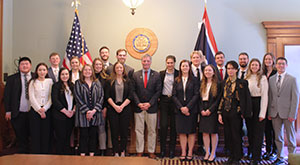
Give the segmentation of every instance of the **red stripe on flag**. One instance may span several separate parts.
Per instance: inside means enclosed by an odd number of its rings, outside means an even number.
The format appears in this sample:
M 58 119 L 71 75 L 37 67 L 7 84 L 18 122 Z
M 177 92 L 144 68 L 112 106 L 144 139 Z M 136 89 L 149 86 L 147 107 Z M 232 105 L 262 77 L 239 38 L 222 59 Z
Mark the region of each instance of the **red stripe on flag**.
M 206 29 L 207 27 L 207 32 L 212 45 L 215 52 L 215 53 L 218 52 L 217 46 L 215 41 L 214 36 L 212 32 L 212 29 L 209 21 L 206 7 L 205 6 L 204 14 L 202 19 L 205 23 Z

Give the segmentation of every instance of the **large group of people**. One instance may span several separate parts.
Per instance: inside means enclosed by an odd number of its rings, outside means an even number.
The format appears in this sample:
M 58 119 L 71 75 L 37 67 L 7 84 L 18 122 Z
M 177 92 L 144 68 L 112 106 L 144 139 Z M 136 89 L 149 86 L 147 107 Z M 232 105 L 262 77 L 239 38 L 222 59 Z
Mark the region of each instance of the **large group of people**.
M 105 151 L 111 142 L 113 155 L 125 157 L 128 139 L 131 117 L 134 116 L 134 129 L 136 137 L 136 150 L 137 156 L 144 156 L 145 135 L 147 135 L 147 150 L 150 158 L 156 158 L 157 123 L 159 123 L 160 149 L 160 157 L 175 157 L 176 138 L 178 134 L 181 150 L 179 157 L 180 161 L 189 161 L 193 160 L 195 141 L 198 136 L 199 152 L 203 151 L 203 161 L 210 163 L 215 161 L 218 142 L 219 126 L 223 125 L 225 142 L 224 151 L 230 157 L 224 164 L 238 164 L 242 157 L 246 156 L 254 164 L 258 164 L 261 159 L 276 159 L 275 163 L 279 164 L 283 162 L 284 126 L 287 136 L 289 153 L 295 153 L 296 142 L 294 125 L 297 114 L 297 109 L 299 98 L 299 93 L 295 78 L 286 72 L 287 59 L 283 57 L 276 58 L 270 53 L 265 54 L 261 63 L 257 58 L 251 59 L 249 64 L 249 55 L 245 52 L 239 53 L 238 62 L 232 60 L 225 63 L 225 54 L 220 51 L 215 54 L 216 66 L 207 63 L 201 51 L 193 51 L 190 55 L 190 60 L 181 60 L 179 66 L 179 70 L 175 69 L 176 58 L 173 54 L 166 57 L 166 69 L 158 72 L 151 69 L 152 57 L 146 54 L 141 57 L 142 70 L 136 71 L 126 64 L 127 52 L 124 48 L 116 51 L 117 62 L 113 64 L 109 63 L 110 52 L 109 48 L 105 46 L 99 49 L 99 58 L 95 58 L 92 65 L 88 64 L 81 66 L 79 58 L 75 56 L 70 59 L 70 70 L 63 68 L 59 68 L 60 58 L 59 53 L 51 53 L 49 57 L 50 67 L 42 62 L 37 65 L 34 73 L 31 72 L 31 61 L 29 57 L 23 57 L 19 59 L 18 72 L 8 77 L 5 88 L 4 98 L 6 114 L 6 119 L 11 121 L 16 135 L 18 152 L 23 153 L 44 154 L 53 153 L 50 144 L 55 143 L 55 154 L 71 154 L 71 147 L 75 145 L 74 139 L 79 135 L 79 152 L 81 156 L 94 156 L 97 150 L 100 149 L 100 155 L 105 155 Z M 247 136 L 249 144 L 247 154 L 242 151 L 243 136 Z M 266 152 L 262 154 L 264 139 L 266 143 Z M 244 125 L 248 128 L 246 134 L 243 130 Z M 144 133 L 147 126 L 147 134 Z M 170 134 L 168 139 L 168 129 Z

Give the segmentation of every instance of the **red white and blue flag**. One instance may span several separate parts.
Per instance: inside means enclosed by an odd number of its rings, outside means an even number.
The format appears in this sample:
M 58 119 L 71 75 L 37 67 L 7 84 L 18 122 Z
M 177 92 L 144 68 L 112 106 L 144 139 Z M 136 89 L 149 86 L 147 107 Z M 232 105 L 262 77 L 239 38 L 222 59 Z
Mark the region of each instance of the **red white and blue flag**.
M 70 70 L 71 69 L 70 65 L 70 61 L 73 56 L 77 56 L 79 58 L 81 66 L 85 65 L 86 64 L 92 64 L 92 59 L 86 44 L 85 40 L 81 31 L 78 15 L 78 11 L 79 10 L 75 9 L 75 15 L 74 19 L 71 33 L 68 44 L 66 49 L 65 56 L 63 62 L 63 66 L 68 69 Z
M 202 20 L 202 21 L 200 24 L 201 27 L 200 30 L 196 44 L 194 50 L 201 50 L 205 56 L 208 63 L 208 64 L 212 64 L 215 66 L 216 66 L 215 59 L 214 57 L 216 52 L 218 51 L 217 47 L 211 27 L 207 13 L 206 7 L 205 6 L 204 14 Z

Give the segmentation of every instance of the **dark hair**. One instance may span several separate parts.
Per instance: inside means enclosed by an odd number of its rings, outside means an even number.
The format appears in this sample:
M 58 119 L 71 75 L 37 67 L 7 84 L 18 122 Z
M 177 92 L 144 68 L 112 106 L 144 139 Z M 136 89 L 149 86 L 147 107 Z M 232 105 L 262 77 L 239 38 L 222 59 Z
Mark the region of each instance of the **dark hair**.
M 37 72 L 39 67 L 41 66 L 45 66 L 47 71 L 48 71 L 48 66 L 44 63 L 42 62 L 40 63 L 36 66 L 35 71 L 30 81 L 29 80 L 29 84 L 31 80 L 32 82 L 32 80 L 35 81 L 38 77 L 38 73 Z M 45 78 L 49 78 L 48 73 L 47 73 L 45 77 Z
M 276 64 L 277 64 L 279 60 L 283 60 L 287 63 L 285 64 L 288 64 L 288 62 L 286 58 L 284 57 L 278 57 L 276 60 Z
M 61 87 L 61 91 L 63 94 L 65 90 L 66 92 L 66 87 L 62 80 L 61 81 L 61 77 L 60 77 L 62 72 L 65 70 L 69 73 L 69 69 L 68 71 L 68 69 L 63 67 L 62 69 L 61 67 L 59 71 L 58 82 L 56 82 L 60 84 L 62 88 Z M 71 80 L 71 77 L 70 77 L 69 78 L 67 81 L 68 86 L 72 94 L 73 94 L 74 85 Z M 69 74 L 69 76 L 71 75 Z
M 232 60 L 230 61 L 228 61 L 225 66 L 226 70 L 229 64 L 233 66 L 234 69 L 238 69 L 239 67 L 240 66 L 236 63 L 238 62 L 236 62 Z
M 29 57 L 21 57 L 18 62 L 19 66 L 21 62 L 24 61 L 29 61 L 30 65 L 31 63 L 31 61 Z
M 59 57 L 59 54 L 55 52 L 53 52 L 49 55 L 49 59 L 53 56 L 58 55 Z
M 166 62 L 168 59 L 172 59 L 175 63 L 176 61 L 176 57 L 173 55 L 168 55 L 166 58 Z
M 246 52 L 242 52 L 239 54 L 239 58 L 241 55 L 246 55 L 248 59 L 249 57 L 249 56 Z
M 267 68 L 265 64 L 265 59 L 267 55 L 268 57 L 268 55 L 272 57 L 273 63 L 272 67 L 274 71 L 275 68 L 276 70 L 275 65 L 275 56 L 271 53 L 266 53 L 263 58 L 262 65 L 262 69 L 264 74 L 267 74 L 268 70 L 267 72 Z
M 122 78 L 123 82 L 125 82 L 127 77 L 127 75 L 124 65 L 119 62 L 116 62 L 113 66 L 113 70 L 110 76 L 111 84 L 110 82 L 111 87 L 116 79 L 116 73 L 115 68 L 117 64 L 121 64 L 123 68 Z
M 223 55 L 225 58 L 225 54 L 221 51 L 217 51 L 219 52 L 216 52 L 215 57 L 218 55 Z
M 187 62 L 190 68 L 188 77 L 188 81 L 190 81 L 193 76 L 191 69 L 191 64 L 189 60 L 182 60 L 179 65 L 179 73 L 178 77 L 175 78 L 176 83 L 177 82 L 181 82 L 182 76 L 182 72 L 181 67 L 182 63 L 186 62 L 186 64 Z
M 106 46 L 102 46 L 99 50 L 99 54 L 103 49 L 107 49 L 109 51 L 111 50 Z
M 119 49 L 116 51 L 116 55 L 118 55 L 121 51 L 125 51 L 126 55 L 127 53 L 126 49 Z

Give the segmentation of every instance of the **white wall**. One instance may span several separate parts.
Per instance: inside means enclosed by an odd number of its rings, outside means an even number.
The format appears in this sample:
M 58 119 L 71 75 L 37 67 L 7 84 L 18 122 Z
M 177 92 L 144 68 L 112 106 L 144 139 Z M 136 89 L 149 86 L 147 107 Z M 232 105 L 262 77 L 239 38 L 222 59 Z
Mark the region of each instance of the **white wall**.
M 13 5 L 12 1 L 8 0 L 4 0 L 3 5 L 3 36 L 2 41 L 3 39 L 3 46 L 2 44 L 3 49 L 3 53 L 2 51 L 3 57 L 2 55 L 3 61 L 2 66 L 3 72 L 13 73 L 14 71 L 14 67 L 12 51 L 12 44 L 13 46 L 12 36 L 13 32 L 12 27 L 13 26 L 12 21 L 13 10 L 12 9 Z
M 204 4 L 203 0 L 145 0 L 143 4 L 136 9 L 136 14 L 132 16 L 129 9 L 123 4 L 122 0 L 81 0 L 81 6 L 79 6 L 79 16 L 82 30 L 93 58 L 98 56 L 98 51 L 99 47 L 106 45 L 111 48 L 111 56 L 110 61 L 115 62 L 115 51 L 119 48 L 125 48 L 125 39 L 128 33 L 133 29 L 139 27 L 143 27 L 150 28 L 158 36 L 158 49 L 153 58 L 152 68 L 156 70 L 162 70 L 164 67 L 164 58 L 169 54 L 175 54 L 180 62 L 181 59 L 188 59 L 190 53 L 193 49 L 199 32 L 198 23 L 202 17 L 204 8 Z M 11 62 L 19 56 L 27 56 L 31 57 L 34 66 L 41 61 L 48 62 L 48 55 L 54 51 L 60 53 L 63 58 L 70 33 L 75 10 L 71 6 L 71 0 L 3 0 L 7 5 L 13 1 L 12 6 L 4 9 L 4 20 L 11 20 L 4 22 L 4 43 L 7 47 L 4 54 L 4 60 L 3 71 L 12 73 L 14 67 Z M 266 51 L 266 32 L 261 23 L 263 21 L 286 21 L 299 20 L 300 10 L 299 11 L 300 0 L 225 0 L 209 0 L 207 5 L 208 13 L 218 48 L 223 51 L 226 55 L 227 60 L 232 59 L 237 59 L 237 55 L 242 51 L 248 52 L 251 57 L 257 57 L 261 59 Z M 130 56 L 127 63 L 137 69 L 141 68 L 140 62 Z

